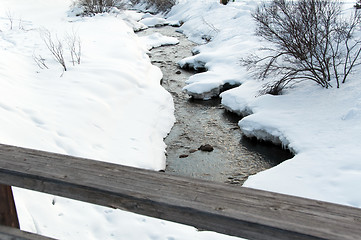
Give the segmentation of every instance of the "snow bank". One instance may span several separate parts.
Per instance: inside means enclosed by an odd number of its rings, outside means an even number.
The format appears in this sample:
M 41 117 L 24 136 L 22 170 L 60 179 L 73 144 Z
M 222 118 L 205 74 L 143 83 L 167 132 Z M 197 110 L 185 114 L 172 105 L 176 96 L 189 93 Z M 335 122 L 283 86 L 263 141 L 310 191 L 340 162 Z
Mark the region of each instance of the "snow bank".
M 222 93 L 222 105 L 229 110 L 245 116 L 239 123 L 242 132 L 247 136 L 274 142 L 288 148 L 296 154 L 294 158 L 284 162 L 278 166 L 255 175 L 249 178 L 244 186 L 338 203 L 357 207 L 361 207 L 361 193 L 358 189 L 358 184 L 361 180 L 360 142 L 361 134 L 361 112 L 360 96 L 361 86 L 357 80 L 360 71 L 338 89 L 323 89 L 310 82 L 299 84 L 290 89 L 281 96 L 260 95 L 259 91 L 264 83 L 253 78 L 240 64 L 240 60 L 252 53 L 265 44 L 254 36 L 254 23 L 251 17 L 251 13 L 260 1 L 240 1 L 232 2 L 225 6 L 218 4 L 218 1 L 189 1 L 185 0 L 172 9 L 167 20 L 174 22 L 185 22 L 179 29 L 192 40 L 204 45 L 197 47 L 194 51 L 197 55 L 182 60 L 179 64 L 196 68 L 204 67 L 208 72 L 197 74 L 189 79 L 184 91 L 193 96 L 207 99 L 213 95 L 217 95 L 221 85 L 230 80 L 242 84 L 241 86 Z M 353 1 L 346 1 L 345 10 L 352 9 Z
M 157 47 L 169 45 L 175 45 L 179 43 L 179 41 L 177 38 L 173 37 L 165 36 L 159 33 L 155 33 L 147 36 L 140 37 L 140 40 L 144 43 L 142 44 L 146 45 L 148 50 L 150 50 Z
M 187 85 L 184 89 L 187 93 L 195 98 L 208 99 L 218 96 L 225 84 L 237 86 L 244 82 L 248 77 L 244 70 L 240 67 L 234 67 L 240 65 L 240 59 L 260 44 L 253 35 L 253 24 L 250 20 L 250 11 L 256 7 L 256 2 L 252 1 L 242 1 L 235 3 L 231 3 L 226 6 L 219 4 L 219 1 L 196 1 L 192 2 L 186 1 L 172 8 L 167 20 L 171 22 L 184 22 L 184 24 L 177 30 L 187 35 L 189 39 L 203 45 L 198 46 L 194 51 L 197 55 L 186 58 L 178 62 L 181 67 L 193 68 L 196 70 L 203 69 L 208 70 L 201 74 L 197 74 L 187 81 Z M 247 28 L 239 27 L 247 23 Z
M 149 27 L 159 27 L 165 25 L 169 24 L 168 23 L 164 18 L 154 16 L 154 15 L 148 13 L 144 15 L 142 20 L 140 20 L 140 24 L 141 23 Z
M 69 11 L 71 0 L 39 0 L 35 1 L 17 0 L 2 0 L 0 4 L 0 13 L 4 14 L 8 11 L 13 21 L 13 26 L 7 16 L 2 15 L 0 19 L 0 76 L 2 85 L 0 89 L 0 143 L 37 149 L 156 170 L 165 169 L 165 146 L 163 139 L 170 130 L 175 120 L 173 114 L 174 109 L 172 96 L 159 85 L 162 76 L 160 69 L 152 65 L 147 55 L 148 50 L 144 42 L 135 35 L 132 28 L 137 29 L 141 26 L 134 22 L 143 16 L 129 11 L 113 14 L 100 14 L 93 17 L 75 17 L 75 12 Z M 61 239 L 210 239 L 221 236 L 214 233 L 203 232 L 199 234 L 194 228 L 111 209 L 62 198 L 16 188 L 14 194 L 22 229 Z M 40 37 L 43 32 L 50 32 L 54 43 L 59 41 L 63 44 L 65 61 L 68 70 L 64 72 L 61 65 L 56 62 Z M 81 45 L 81 64 L 72 64 L 67 45 L 70 36 L 79 37 Z M 43 64 L 38 65 L 34 59 Z
M 361 207 L 361 195 L 358 190 L 358 183 L 361 179 L 360 144 L 357 140 L 361 137 L 361 128 L 359 110 L 360 97 L 358 93 L 361 87 L 355 79 L 351 79 L 339 89 L 323 89 L 305 84 L 294 89 L 282 96 L 266 96 L 260 97 L 252 103 L 254 107 L 254 114 L 244 118 L 239 123 L 241 130 L 248 134 L 262 139 L 260 132 L 266 132 L 276 138 L 280 143 L 289 147 L 297 155 L 291 160 L 285 162 L 274 168 L 258 174 L 252 177 L 246 182 L 245 186 L 258 188 L 327 201 L 353 206 Z
M 137 12 L 135 11 L 125 10 L 120 14 L 116 16 L 119 18 L 120 18 L 132 28 L 135 32 L 143 30 L 148 28 L 148 26 L 144 24 L 139 22 L 142 18 L 144 14 L 144 13 Z
M 74 31 L 80 37 L 82 51 L 81 64 L 72 66 L 66 48 L 64 52 L 69 71 L 63 72 L 62 67 L 53 58 L 40 37 L 46 26 L 31 24 L 31 16 L 24 17 L 30 26 L 23 30 L 6 30 L 8 26 L 3 27 L 2 39 L 9 47 L 0 50 L 2 55 L 1 72 L 3 83 L 1 104 L 6 106 L 2 119 L 6 121 L 3 125 L 5 129 L 1 132 L 1 138 L 4 143 L 74 155 L 157 170 L 165 168 L 164 144 L 162 140 L 169 131 L 174 121 L 172 97 L 159 84 L 162 74 L 159 68 L 151 65 L 143 45 L 125 23 L 111 16 L 97 16 L 92 18 L 74 19 L 65 19 L 65 14 L 62 26 L 58 25 L 56 29 L 50 28 L 54 41 L 61 40 L 66 47 L 66 36 Z M 39 69 L 32 57 L 41 55 L 49 69 Z M 17 119 L 18 134 L 13 134 L 14 121 L 7 121 L 9 114 Z M 18 15 L 22 14 L 19 10 L 13 9 Z M 111 36 L 112 41 L 103 36 Z M 37 136 L 32 142 L 28 140 Z M 155 110 L 160 114 L 152 114 Z

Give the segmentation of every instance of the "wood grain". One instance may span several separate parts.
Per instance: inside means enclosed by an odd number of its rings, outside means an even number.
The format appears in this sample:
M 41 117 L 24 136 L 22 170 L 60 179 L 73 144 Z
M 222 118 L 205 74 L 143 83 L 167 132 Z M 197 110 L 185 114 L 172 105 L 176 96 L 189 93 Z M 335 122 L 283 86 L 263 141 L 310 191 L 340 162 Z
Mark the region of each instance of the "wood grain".
M 86 159 L 4 145 L 0 145 L 0 183 L 34 190 L 110 207 L 117 208 L 149 216 L 194 226 L 198 228 L 251 239 L 360 239 L 361 233 L 361 209 L 269 192 L 247 188 L 243 188 L 177 176 Z
M 17 228 L 19 228 L 19 223 L 16 209 L 13 196 L 11 187 L 9 186 L 0 184 L 0 224 L 6 226 Z
M 0 239 L 3 240 L 51 240 L 54 238 L 50 238 L 27 232 L 23 231 L 20 230 L 15 228 L 3 226 L 0 225 Z

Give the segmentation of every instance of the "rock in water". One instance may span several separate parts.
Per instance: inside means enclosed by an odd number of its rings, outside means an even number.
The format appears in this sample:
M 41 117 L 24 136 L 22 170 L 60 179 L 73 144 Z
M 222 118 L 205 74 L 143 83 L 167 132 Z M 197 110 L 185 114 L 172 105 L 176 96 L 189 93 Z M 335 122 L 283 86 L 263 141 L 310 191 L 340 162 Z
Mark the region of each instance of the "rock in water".
M 215 149 L 209 144 L 204 144 L 206 145 L 201 145 L 199 148 L 199 150 L 209 152 L 211 152 Z

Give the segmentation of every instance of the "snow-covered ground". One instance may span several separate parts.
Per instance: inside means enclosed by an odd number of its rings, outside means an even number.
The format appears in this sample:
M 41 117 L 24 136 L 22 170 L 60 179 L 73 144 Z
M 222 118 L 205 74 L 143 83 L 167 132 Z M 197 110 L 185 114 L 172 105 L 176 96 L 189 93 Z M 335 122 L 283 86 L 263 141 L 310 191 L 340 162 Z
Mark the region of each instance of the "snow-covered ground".
M 180 21 L 185 23 L 179 28 L 194 41 L 207 44 L 201 45 L 194 50 L 198 54 L 182 60 L 179 64 L 197 67 L 204 67 L 209 71 L 192 76 L 187 82 L 187 86 L 183 89 L 191 95 L 206 99 L 219 93 L 220 86 L 226 83 L 234 84 L 241 82 L 241 86 L 225 92 L 221 94 L 223 107 L 245 116 L 238 124 L 245 136 L 256 137 L 262 140 L 269 140 L 287 147 L 295 153 L 295 157 L 273 168 L 257 174 L 247 180 L 244 186 L 310 198 L 353 206 L 361 208 L 361 192 L 358 187 L 361 180 L 361 85 L 358 80 L 361 73 L 361 69 L 339 88 L 324 89 L 311 82 L 304 82 L 293 87 L 280 96 L 264 95 L 260 97 L 259 91 L 264 83 L 252 77 L 240 63 L 241 60 L 265 45 L 255 34 L 255 24 L 250 15 L 261 1 L 242 0 L 231 2 L 225 6 L 218 4 L 219 1 L 188 1 L 184 0 L 169 13 L 168 20 L 172 22 Z M 343 7 L 345 12 L 350 11 L 355 1 L 346 1 Z
M 0 0 L 0 77 L 1 81 L 0 96 L 0 143 L 7 144 L 90 158 L 110 162 L 156 170 L 165 169 L 165 146 L 163 139 L 170 130 L 175 120 L 173 115 L 174 107 L 171 95 L 159 85 L 162 75 L 160 69 L 152 65 L 147 54 L 149 48 L 165 44 L 176 44 L 177 40 L 158 35 L 140 39 L 134 33 L 133 29 L 143 29 L 146 25 L 133 21 L 141 19 L 143 14 L 132 12 L 117 12 L 89 17 L 76 17 L 77 9 L 70 11 L 71 0 Z M 14 194 L 22 229 L 61 239 L 211 239 L 220 236 L 214 233 L 200 232 L 193 228 L 120 211 L 21 189 L 15 188 Z M 49 41 L 49 32 L 54 45 L 62 44 L 67 71 L 54 59 L 44 42 L 44 37 Z M 80 63 L 72 63 L 68 45 L 69 39 L 74 39 L 77 53 L 80 39 L 81 52 Z
M 0 90 L 0 143 L 44 150 L 156 170 L 163 169 L 165 165 L 165 145 L 162 140 L 170 130 L 174 122 L 172 97 L 159 85 L 162 75 L 159 69 L 151 64 L 147 54 L 148 49 L 164 44 L 176 44 L 178 40 L 159 35 L 139 38 L 132 32 L 152 25 L 164 24 L 167 20 L 129 11 L 97 15 L 93 17 L 75 17 L 76 10 L 70 11 L 71 0 L 0 0 L 0 78 L 2 84 Z M 276 167 L 253 176 L 246 182 L 245 186 L 361 207 L 361 192 L 357 189 L 361 178 L 360 146 L 361 130 L 361 88 L 356 74 L 338 89 L 323 89 L 308 81 L 298 85 L 281 96 L 259 95 L 258 91 L 263 83 L 253 79 L 239 63 L 240 59 L 255 51 L 263 44 L 254 34 L 254 24 L 250 15 L 259 1 L 238 0 L 227 5 L 220 5 L 218 0 L 180 0 L 168 15 L 167 21 L 173 24 L 184 22 L 180 29 L 192 40 L 202 44 L 194 50 L 197 55 L 184 59 L 180 63 L 209 70 L 189 78 L 185 91 L 206 98 L 219 93 L 220 86 L 226 83 L 243 85 L 222 94 L 222 103 L 226 108 L 247 116 L 240 121 L 239 125 L 244 134 L 281 143 L 295 152 L 295 157 Z M 62 239 L 234 239 L 230 237 L 209 232 L 199 232 L 190 227 L 84 203 L 16 188 L 14 192 L 22 229 Z M 64 72 L 61 65 L 54 60 L 42 38 L 46 32 L 51 33 L 54 42 L 62 41 L 68 71 Z M 72 37 L 79 37 L 81 45 L 81 64 L 72 64 L 67 42 Z

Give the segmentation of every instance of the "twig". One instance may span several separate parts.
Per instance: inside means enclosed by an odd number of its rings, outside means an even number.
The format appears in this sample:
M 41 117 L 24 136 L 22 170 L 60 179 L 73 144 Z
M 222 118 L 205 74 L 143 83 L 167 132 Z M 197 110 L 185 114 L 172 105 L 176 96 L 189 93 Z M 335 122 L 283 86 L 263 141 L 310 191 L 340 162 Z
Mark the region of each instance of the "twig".
M 36 63 L 39 67 L 39 68 L 44 69 L 44 68 L 49 69 L 48 67 L 45 63 L 45 59 L 41 57 L 41 55 L 38 56 L 38 57 L 34 54 L 33 53 L 33 58 Z

